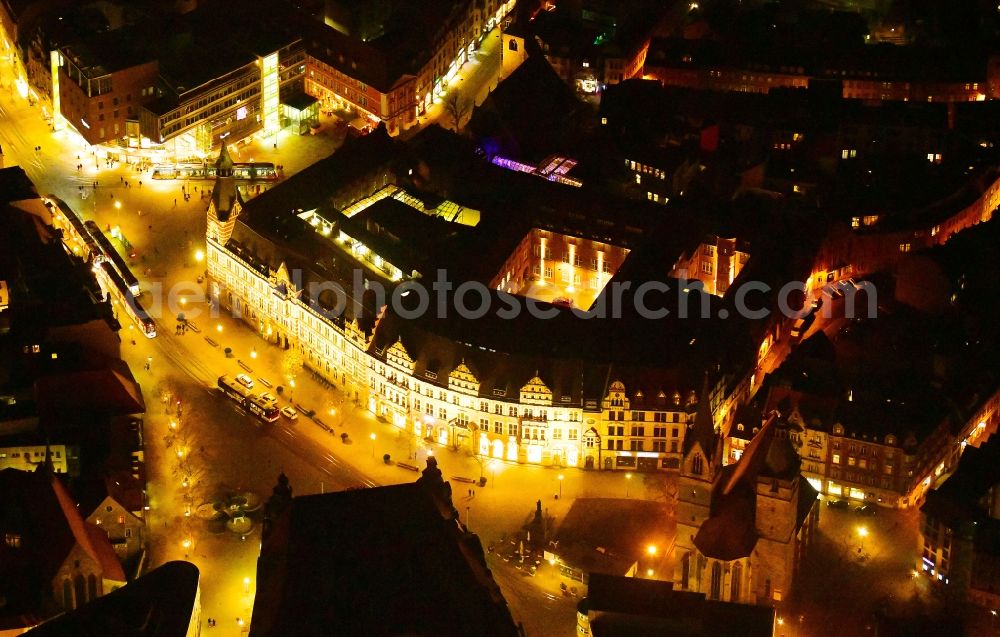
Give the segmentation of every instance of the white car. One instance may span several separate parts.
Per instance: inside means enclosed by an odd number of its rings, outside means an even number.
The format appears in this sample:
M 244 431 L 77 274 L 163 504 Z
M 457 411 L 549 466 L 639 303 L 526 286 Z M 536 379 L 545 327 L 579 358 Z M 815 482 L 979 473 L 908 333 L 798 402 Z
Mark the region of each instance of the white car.
M 254 383 L 251 377 L 246 374 L 240 374 L 235 377 L 236 381 L 248 389 L 252 389 L 254 387 Z
M 264 392 L 258 395 L 263 400 L 270 403 L 277 403 L 277 397 L 269 392 Z
M 298 418 L 298 414 L 296 410 L 290 406 L 286 406 L 279 411 L 282 415 L 290 420 L 295 420 Z

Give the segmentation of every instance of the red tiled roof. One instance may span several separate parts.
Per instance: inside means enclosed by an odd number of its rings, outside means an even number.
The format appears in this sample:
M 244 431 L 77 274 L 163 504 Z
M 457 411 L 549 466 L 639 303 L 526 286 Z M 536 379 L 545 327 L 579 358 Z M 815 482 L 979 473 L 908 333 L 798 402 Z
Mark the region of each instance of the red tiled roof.
M 105 532 L 95 525 L 85 521 L 63 484 L 54 474 L 50 474 L 49 478 L 59 506 L 76 542 L 100 565 L 103 573 L 103 578 L 115 581 L 125 582 L 127 578 Z

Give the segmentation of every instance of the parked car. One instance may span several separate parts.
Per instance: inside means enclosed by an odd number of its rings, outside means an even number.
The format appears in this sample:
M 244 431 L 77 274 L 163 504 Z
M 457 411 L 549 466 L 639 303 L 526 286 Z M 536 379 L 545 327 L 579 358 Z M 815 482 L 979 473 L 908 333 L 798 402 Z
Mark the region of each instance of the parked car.
M 277 397 L 269 392 L 264 392 L 259 395 L 261 399 L 271 403 L 277 403 Z
M 858 515 L 865 516 L 874 516 L 876 513 L 876 508 L 871 505 L 863 505 L 858 507 L 855 511 Z
M 552 303 L 554 305 L 567 308 L 573 308 L 573 302 L 571 298 L 565 297 L 558 297 L 553 300 Z
M 841 509 L 845 510 L 849 508 L 849 503 L 845 500 L 827 500 L 827 507 L 834 509 Z
M 298 412 L 293 408 L 289 406 L 281 408 L 280 412 L 282 415 L 290 420 L 296 420 L 298 417 Z
M 254 383 L 252 379 L 249 375 L 245 374 L 240 374 L 235 377 L 236 381 L 248 389 L 252 389 L 254 387 Z

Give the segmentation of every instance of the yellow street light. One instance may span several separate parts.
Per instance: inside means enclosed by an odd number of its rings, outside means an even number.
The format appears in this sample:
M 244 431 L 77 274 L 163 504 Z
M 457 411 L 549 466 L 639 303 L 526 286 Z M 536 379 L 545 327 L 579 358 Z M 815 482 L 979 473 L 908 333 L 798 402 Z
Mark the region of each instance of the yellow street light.
M 115 210 L 120 210 L 121 208 L 121 202 L 119 201 L 115 201 L 114 206 L 117 209 Z
M 630 473 L 626 473 L 625 475 L 627 487 L 626 488 L 626 498 L 630 497 L 630 484 L 632 476 L 632 474 Z
M 657 547 L 654 545 L 649 545 L 647 548 L 647 553 L 650 555 L 656 555 L 657 551 Z
M 294 388 L 296 386 L 295 381 L 294 379 L 289 379 L 289 383 L 290 387 Z
M 221 333 L 223 331 L 223 327 L 220 322 L 220 324 L 217 324 L 216 328 L 217 332 Z
M 372 443 L 372 456 L 374 459 L 375 455 L 375 441 L 377 436 L 373 431 L 369 436 Z
M 562 485 L 564 478 L 563 474 L 558 474 L 557 478 L 559 482 L 559 497 L 561 500 L 562 496 Z
M 335 416 L 336 412 L 336 409 L 334 408 L 330 408 L 329 411 L 329 415 L 331 416 Z
M 251 581 L 249 577 L 244 577 L 243 579 L 244 591 L 245 594 L 249 594 L 250 590 L 250 581 Z
M 204 260 L 204 254 L 203 250 L 199 249 L 195 251 L 195 253 L 194 257 L 196 261 L 200 263 Z
M 652 577 L 654 573 L 653 569 L 647 569 L 646 573 L 648 577 Z
M 776 619 L 779 626 L 780 626 L 784 624 L 784 622 L 783 618 L 780 617 Z
M 250 353 L 251 360 L 252 359 L 256 359 L 257 357 L 257 353 L 255 349 L 252 349 Z
M 185 306 L 187 301 L 186 297 L 181 297 L 180 299 L 180 303 L 183 307 L 184 304 Z
M 188 549 L 191 547 L 192 543 L 193 542 L 189 539 L 191 538 L 185 538 L 182 542 L 181 544 L 184 549 Z
M 178 426 L 176 421 L 175 420 L 171 420 L 169 425 L 171 429 L 176 429 L 177 427 Z
M 176 454 L 178 458 L 182 458 L 184 454 L 184 451 L 180 449 L 179 448 L 176 452 Z

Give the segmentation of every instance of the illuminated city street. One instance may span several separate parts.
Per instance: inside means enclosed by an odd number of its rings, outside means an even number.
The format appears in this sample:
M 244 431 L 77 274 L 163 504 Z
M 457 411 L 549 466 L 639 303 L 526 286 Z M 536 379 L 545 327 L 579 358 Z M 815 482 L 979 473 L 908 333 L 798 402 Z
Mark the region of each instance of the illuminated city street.
M 808 637 L 1000 637 L 1000 269 L 994 255 L 1000 239 L 1000 6 L 873 0 L 674 1 L 456 0 L 441 3 L 261 0 L 246 11 L 222 0 L 77 3 L 0 1 L 0 499 L 0 637 L 100 634 L 110 637 L 310 637 L 314 635 Z

